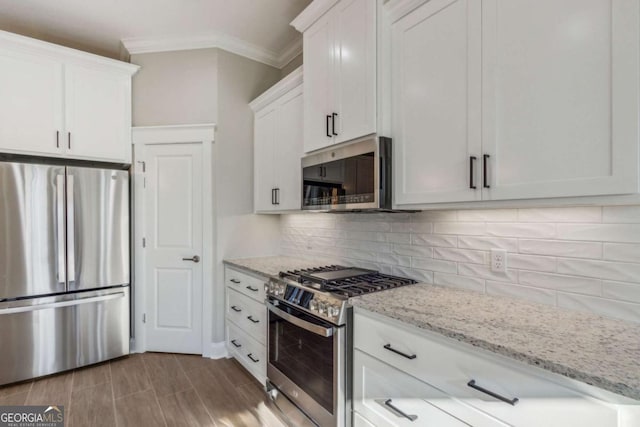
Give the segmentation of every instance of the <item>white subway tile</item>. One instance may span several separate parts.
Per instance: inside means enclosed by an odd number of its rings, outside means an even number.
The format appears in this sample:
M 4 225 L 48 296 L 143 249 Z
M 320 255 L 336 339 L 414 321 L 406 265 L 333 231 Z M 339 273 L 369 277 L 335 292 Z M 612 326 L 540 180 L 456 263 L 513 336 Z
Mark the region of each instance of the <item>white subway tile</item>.
M 604 261 L 569 259 L 561 259 L 558 259 L 558 272 L 572 275 L 628 282 L 640 283 L 640 265 L 636 264 Z
M 480 264 L 484 264 L 488 263 L 487 252 L 481 251 L 463 249 L 449 248 L 434 248 L 433 259 L 440 259 L 450 261 L 456 261 Z
M 342 230 L 359 231 L 368 231 L 387 232 L 391 231 L 391 227 L 390 223 L 386 222 L 368 221 L 359 222 L 351 221 L 340 221 L 335 224 L 335 228 Z
M 517 209 L 493 209 L 483 210 L 473 209 L 471 210 L 462 210 L 458 211 L 458 221 L 465 222 L 463 221 L 472 222 L 513 222 L 517 221 L 518 213 Z
M 367 241 L 353 240 L 342 239 L 335 240 L 335 247 L 358 249 L 379 252 L 391 252 L 391 244 L 387 243 Z
M 508 269 L 505 273 L 491 271 L 488 265 L 458 263 L 458 275 L 480 278 L 503 282 L 517 282 L 517 271 Z
M 640 303 L 640 284 L 628 283 L 609 281 L 603 281 L 603 297 L 618 300 Z
M 413 257 L 411 260 L 411 267 L 415 269 L 429 270 L 429 271 L 449 273 L 457 273 L 457 267 L 455 262 L 444 261 L 440 260 L 435 260 L 431 258 L 419 258 Z
M 412 222 L 410 227 L 410 231 L 413 233 L 432 233 L 434 228 L 432 223 L 428 222 Z
M 533 240 L 521 239 L 519 242 L 519 252 L 525 254 L 533 254 L 555 256 L 583 258 L 598 259 L 602 257 L 602 243 L 598 242 L 561 241 L 555 240 Z
M 530 270 L 548 272 L 556 272 L 556 258 L 533 255 L 509 254 L 507 256 L 507 268 Z
M 601 222 L 602 218 L 602 207 L 568 207 L 566 208 L 542 208 L 518 209 L 518 220 L 524 222 L 567 222 L 571 223 L 594 222 Z
M 398 276 L 407 277 L 416 280 L 421 283 L 433 284 L 433 272 L 429 271 L 410 268 L 404 267 L 393 267 L 393 274 Z
M 513 238 L 476 237 L 470 236 L 458 236 L 458 247 L 466 249 L 486 250 L 497 249 L 503 249 L 509 252 L 517 252 L 518 248 L 518 243 L 517 239 Z
M 410 244 L 411 242 L 411 234 L 407 233 L 385 233 L 387 242 L 391 243 L 400 244 Z
M 457 240 L 455 236 L 440 235 L 432 234 L 411 234 L 411 241 L 412 245 L 424 246 L 447 247 L 456 247 Z
M 411 267 L 411 259 L 409 256 L 405 256 L 387 253 L 377 253 L 377 261 L 381 263 L 400 266 L 407 267 Z
M 488 223 L 486 227 L 486 233 L 488 236 L 511 237 L 534 238 L 551 238 L 555 236 L 556 232 L 556 228 L 555 224 L 537 223 Z
M 365 261 L 369 261 L 373 262 L 377 261 L 377 253 L 375 252 L 357 249 L 351 248 L 334 248 L 333 254 L 334 253 L 336 257 L 343 257 L 348 258 Z
M 567 292 L 588 294 L 598 296 L 602 295 L 602 281 L 599 279 L 544 273 L 527 271 L 519 271 L 518 276 L 518 284 L 539 288 L 553 289 Z
M 510 283 L 487 281 L 486 284 L 486 293 L 490 295 L 510 297 L 526 300 L 548 305 L 556 305 L 556 293 L 550 290 L 531 287 L 522 286 Z
M 603 223 L 633 223 L 640 224 L 640 205 L 634 206 L 619 206 L 603 207 Z
M 386 233 L 382 232 L 366 231 L 350 231 L 346 230 L 348 231 L 343 232 L 343 238 L 351 240 L 371 241 L 380 242 L 386 242 L 387 240 Z
M 390 231 L 393 233 L 410 233 L 412 229 L 412 225 L 411 222 L 394 222 L 389 224 L 391 225 Z
M 434 225 L 434 233 L 439 234 L 451 234 L 474 235 L 485 235 L 485 223 L 465 223 L 443 222 L 435 222 Z
M 453 222 L 457 221 L 457 211 L 453 210 L 435 210 L 431 211 L 425 211 L 419 212 L 412 214 L 412 220 L 415 222 Z
M 640 263 L 640 244 L 628 244 L 608 243 L 604 243 L 604 259 L 608 260 L 630 262 Z
M 640 243 L 640 225 L 636 224 L 557 224 L 557 236 L 559 239 L 574 240 L 587 240 L 592 241 Z
M 433 283 L 437 285 L 445 286 L 476 291 L 484 293 L 485 287 L 485 281 L 481 279 L 437 272 L 434 274 Z
M 420 257 L 433 257 L 433 250 L 431 247 L 421 246 L 397 245 L 393 245 L 392 249 L 392 253 L 399 255 L 415 256 Z
M 586 312 L 596 313 L 604 316 L 640 323 L 640 304 L 618 301 L 602 298 L 581 295 L 561 293 L 559 292 L 557 296 L 557 304 L 560 307 Z

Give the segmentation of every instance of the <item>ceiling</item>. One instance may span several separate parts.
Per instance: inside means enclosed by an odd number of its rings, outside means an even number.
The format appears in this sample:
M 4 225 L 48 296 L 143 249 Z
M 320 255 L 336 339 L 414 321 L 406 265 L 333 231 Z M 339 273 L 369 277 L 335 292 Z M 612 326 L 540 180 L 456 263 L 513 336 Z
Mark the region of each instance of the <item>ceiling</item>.
M 153 50 L 150 46 L 160 46 L 159 40 L 181 40 L 182 44 L 173 43 L 174 48 L 183 48 L 189 45 L 188 40 L 199 40 L 197 47 L 205 47 L 207 39 L 212 46 L 242 46 L 241 51 L 258 52 L 266 58 L 280 58 L 271 65 L 276 65 L 301 49 L 301 35 L 289 24 L 312 0 L 0 0 L 0 29 L 114 58 L 122 58 L 121 40 L 125 39 L 125 45 L 137 46 L 143 44 Z M 158 48 L 154 50 L 172 50 L 172 48 Z M 226 44 L 216 42 L 225 39 Z

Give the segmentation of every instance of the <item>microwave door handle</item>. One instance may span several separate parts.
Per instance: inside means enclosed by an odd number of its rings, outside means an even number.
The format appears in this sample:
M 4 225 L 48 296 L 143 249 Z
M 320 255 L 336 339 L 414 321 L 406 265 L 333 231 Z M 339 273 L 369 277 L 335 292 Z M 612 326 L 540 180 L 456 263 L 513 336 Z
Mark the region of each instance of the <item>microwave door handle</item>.
M 271 303 L 267 303 L 267 306 L 270 311 L 287 321 L 301 328 L 320 336 L 327 337 L 331 337 L 334 332 L 334 327 L 327 328 L 305 321 L 286 312 L 276 307 Z

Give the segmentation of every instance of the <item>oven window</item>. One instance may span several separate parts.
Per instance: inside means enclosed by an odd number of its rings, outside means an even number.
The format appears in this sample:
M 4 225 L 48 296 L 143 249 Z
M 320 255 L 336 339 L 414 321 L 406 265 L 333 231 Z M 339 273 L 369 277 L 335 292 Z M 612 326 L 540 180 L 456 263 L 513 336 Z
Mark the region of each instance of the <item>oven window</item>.
M 269 310 L 269 363 L 279 370 L 329 412 L 333 415 L 334 391 L 334 337 L 323 337 L 293 324 Z M 330 326 L 294 308 L 280 304 L 278 308 L 304 320 L 313 322 L 330 328 Z

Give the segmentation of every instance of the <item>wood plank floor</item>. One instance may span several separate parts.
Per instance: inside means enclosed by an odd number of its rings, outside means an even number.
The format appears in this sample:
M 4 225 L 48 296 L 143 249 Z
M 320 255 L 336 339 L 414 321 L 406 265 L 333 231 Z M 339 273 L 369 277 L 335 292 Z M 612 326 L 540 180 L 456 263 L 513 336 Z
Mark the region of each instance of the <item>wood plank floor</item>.
M 158 353 L 135 354 L 97 365 L 18 384 L 0 387 L 0 405 L 65 405 L 66 426 L 80 427 L 177 426 L 208 426 L 225 427 L 248 426 L 285 427 L 260 384 L 252 377 L 233 359 L 210 360 L 199 356 Z

